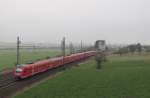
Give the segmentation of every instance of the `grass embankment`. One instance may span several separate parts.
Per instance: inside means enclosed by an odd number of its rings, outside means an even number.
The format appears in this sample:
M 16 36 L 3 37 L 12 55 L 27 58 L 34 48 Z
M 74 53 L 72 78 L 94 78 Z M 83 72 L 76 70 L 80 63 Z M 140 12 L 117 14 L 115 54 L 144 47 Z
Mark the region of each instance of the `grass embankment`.
M 96 69 L 95 61 L 92 59 L 83 64 L 80 65 L 80 67 L 75 67 L 71 69 L 65 71 L 61 74 L 46 81 L 41 82 L 39 85 L 36 85 L 29 89 L 24 91 L 16 96 L 15 98 L 150 98 L 150 55 L 146 55 L 136 56 L 129 55 L 125 56 L 121 56 L 123 57 L 117 56 L 113 56 L 109 58 L 109 61 L 104 64 L 103 63 L 103 67 L 100 71 Z
M 20 58 L 21 58 L 20 62 L 22 63 L 26 63 L 30 61 L 33 61 L 38 59 L 42 59 L 48 56 L 52 57 L 61 53 L 60 52 L 59 50 L 53 50 L 43 49 L 39 49 L 32 51 L 34 50 L 26 50 L 24 49 L 20 51 L 20 56 L 21 54 Z M 14 67 L 14 66 L 16 62 L 16 51 L 14 50 L 0 50 L 0 70 L 2 70 L 6 68 L 10 68 Z

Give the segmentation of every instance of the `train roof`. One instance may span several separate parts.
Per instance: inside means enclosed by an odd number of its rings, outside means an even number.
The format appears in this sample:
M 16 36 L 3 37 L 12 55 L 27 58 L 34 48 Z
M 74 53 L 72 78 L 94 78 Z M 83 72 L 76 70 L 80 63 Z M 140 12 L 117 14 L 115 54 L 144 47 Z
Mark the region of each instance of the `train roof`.
M 46 63 L 46 62 L 58 60 L 63 58 L 63 56 L 59 56 L 61 57 L 48 58 L 46 59 L 33 61 L 28 63 L 17 65 L 18 66 L 27 66 L 35 64 Z M 95 52 L 93 51 L 87 51 L 85 52 L 77 53 L 69 55 L 66 56 L 75 56 L 86 53 L 91 52 Z

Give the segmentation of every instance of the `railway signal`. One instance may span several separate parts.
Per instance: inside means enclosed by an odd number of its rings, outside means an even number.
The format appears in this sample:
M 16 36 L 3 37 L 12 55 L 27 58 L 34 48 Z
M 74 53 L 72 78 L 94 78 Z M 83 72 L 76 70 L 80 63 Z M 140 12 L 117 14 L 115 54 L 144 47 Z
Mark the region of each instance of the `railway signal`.
M 95 49 L 97 53 L 95 56 L 95 59 L 97 63 L 97 69 L 101 69 L 101 65 L 102 61 L 104 61 L 106 59 L 105 54 L 106 47 L 105 40 L 97 40 L 95 43 Z

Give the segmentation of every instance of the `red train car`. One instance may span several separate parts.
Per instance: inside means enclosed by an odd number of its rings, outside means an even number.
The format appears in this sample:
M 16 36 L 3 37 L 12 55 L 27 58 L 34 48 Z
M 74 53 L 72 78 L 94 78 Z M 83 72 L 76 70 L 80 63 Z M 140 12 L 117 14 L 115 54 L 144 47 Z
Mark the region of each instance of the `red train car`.
M 17 65 L 14 69 L 14 78 L 16 79 L 20 79 L 28 77 L 34 75 L 38 73 L 43 72 L 47 70 L 61 66 L 65 64 L 80 60 L 91 56 L 93 56 L 97 53 L 94 51 L 89 51 L 85 52 L 79 53 L 69 55 L 64 57 L 60 56 L 62 57 L 57 57 L 49 59 L 47 59 L 35 62 L 36 63 L 29 64 L 25 64 Z

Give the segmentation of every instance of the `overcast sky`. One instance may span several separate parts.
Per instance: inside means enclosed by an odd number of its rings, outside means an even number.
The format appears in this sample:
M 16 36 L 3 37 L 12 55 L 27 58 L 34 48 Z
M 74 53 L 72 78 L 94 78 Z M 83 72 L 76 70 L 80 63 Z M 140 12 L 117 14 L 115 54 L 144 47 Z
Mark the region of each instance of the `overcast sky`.
M 86 43 L 92 43 L 98 39 L 105 39 L 109 43 L 120 43 L 124 44 L 135 43 L 140 42 L 146 44 L 150 44 L 150 0 L 0 0 L 0 41 L 5 42 L 15 42 L 17 35 L 21 36 L 24 42 L 43 42 L 58 43 L 64 35 L 65 37 L 66 35 L 67 41 L 78 42 L 82 40 Z

